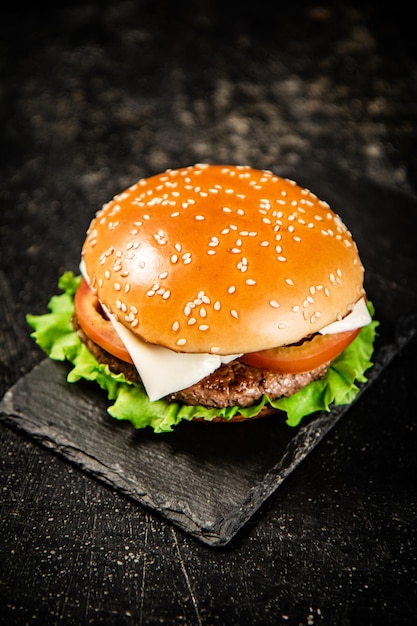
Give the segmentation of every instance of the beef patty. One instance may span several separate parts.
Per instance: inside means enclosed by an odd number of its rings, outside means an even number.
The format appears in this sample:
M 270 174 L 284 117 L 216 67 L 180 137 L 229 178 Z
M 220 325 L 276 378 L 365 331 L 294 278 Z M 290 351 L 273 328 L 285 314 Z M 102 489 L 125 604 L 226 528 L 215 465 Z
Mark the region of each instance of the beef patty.
M 310 371 L 296 374 L 276 372 L 251 366 L 236 360 L 227 364 L 223 364 L 211 374 L 192 386 L 172 394 L 167 397 L 169 401 L 179 401 L 188 405 L 203 405 L 207 407 L 221 408 L 231 406 L 247 407 L 253 405 L 265 395 L 271 400 L 292 395 L 311 382 L 324 376 L 328 368 L 328 363 Z M 86 344 L 88 349 L 99 362 L 107 364 L 113 373 L 123 373 L 128 381 L 140 383 L 141 379 L 135 367 L 113 356 L 91 340 L 81 328 L 75 314 L 72 321 L 74 327 L 82 342 Z

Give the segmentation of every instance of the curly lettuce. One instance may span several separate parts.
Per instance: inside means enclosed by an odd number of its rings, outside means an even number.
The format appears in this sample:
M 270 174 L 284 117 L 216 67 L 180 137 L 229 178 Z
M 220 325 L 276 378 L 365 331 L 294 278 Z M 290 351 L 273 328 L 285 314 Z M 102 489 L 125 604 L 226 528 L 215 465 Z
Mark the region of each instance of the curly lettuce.
M 142 385 L 127 381 L 123 374 L 113 374 L 107 365 L 99 363 L 80 340 L 71 323 L 74 307 L 74 296 L 82 278 L 71 272 L 65 272 L 59 280 L 59 288 L 63 293 L 53 296 L 48 304 L 49 313 L 41 315 L 27 315 L 27 321 L 33 330 L 31 335 L 42 349 L 51 359 L 70 362 L 73 366 L 68 375 L 68 382 L 74 383 L 82 379 L 95 382 L 105 391 L 110 402 L 108 412 L 114 419 L 130 421 L 136 429 L 151 427 L 156 433 L 169 432 L 181 421 L 202 418 L 209 421 L 219 416 L 229 420 L 238 413 L 247 418 L 255 417 L 267 404 L 286 414 L 286 423 L 292 427 L 298 426 L 303 417 L 319 411 L 330 411 L 332 406 L 350 404 L 358 393 L 360 383 L 366 382 L 365 372 L 372 366 L 371 360 L 378 322 L 374 320 L 362 329 L 356 339 L 335 359 L 322 379 L 314 381 L 290 397 L 271 400 L 265 396 L 253 406 L 244 408 L 235 406 L 219 409 L 187 405 L 162 399 L 154 402 L 150 401 Z M 374 314 L 373 306 L 369 302 L 370 313 Z

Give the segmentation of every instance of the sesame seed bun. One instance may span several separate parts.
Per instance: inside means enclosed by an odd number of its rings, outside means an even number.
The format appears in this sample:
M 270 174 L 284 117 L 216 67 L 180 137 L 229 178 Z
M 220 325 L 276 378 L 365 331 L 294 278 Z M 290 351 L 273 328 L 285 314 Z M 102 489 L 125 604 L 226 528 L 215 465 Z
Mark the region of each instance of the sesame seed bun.
M 311 192 L 284 178 L 245 166 L 196 165 L 163 173 L 139 181 L 103 207 L 92 221 L 83 248 L 82 255 L 90 285 L 104 304 L 125 326 L 145 340 L 181 352 L 213 353 L 223 355 L 252 352 L 297 342 L 349 313 L 363 294 L 363 268 L 352 236 L 338 216 Z

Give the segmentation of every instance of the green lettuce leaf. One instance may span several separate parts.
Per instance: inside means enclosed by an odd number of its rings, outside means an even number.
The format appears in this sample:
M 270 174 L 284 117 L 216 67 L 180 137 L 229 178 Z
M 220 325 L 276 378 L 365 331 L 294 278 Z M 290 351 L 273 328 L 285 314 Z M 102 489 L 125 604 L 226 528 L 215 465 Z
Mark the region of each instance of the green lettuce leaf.
M 33 329 L 32 336 L 43 350 L 54 360 L 70 362 L 73 366 L 68 375 L 68 382 L 73 383 L 83 379 L 97 383 L 105 392 L 112 403 L 108 409 L 109 414 L 116 419 L 130 421 L 137 430 L 149 426 L 157 433 L 168 432 L 181 421 L 201 418 L 210 421 L 218 415 L 228 420 L 238 413 L 247 418 L 255 417 L 266 404 L 285 412 L 288 426 L 297 426 L 303 417 L 321 410 L 329 411 L 332 405 L 350 404 L 359 390 L 358 383 L 366 382 L 365 372 L 372 364 L 371 360 L 378 322 L 374 321 L 362 329 L 358 336 L 343 353 L 336 358 L 323 379 L 313 382 L 290 397 L 271 401 L 265 396 L 256 404 L 248 408 L 230 407 L 219 409 L 210 409 L 203 406 L 189 406 L 176 401 L 170 403 L 163 399 L 154 402 L 150 401 L 142 385 L 128 382 L 122 374 L 114 375 L 106 365 L 99 363 L 80 340 L 71 323 L 74 306 L 74 295 L 82 278 L 66 271 L 59 280 L 59 288 L 64 293 L 52 297 L 48 305 L 49 313 L 42 315 L 27 315 L 27 322 Z M 374 315 L 372 304 L 368 303 L 370 311 Z

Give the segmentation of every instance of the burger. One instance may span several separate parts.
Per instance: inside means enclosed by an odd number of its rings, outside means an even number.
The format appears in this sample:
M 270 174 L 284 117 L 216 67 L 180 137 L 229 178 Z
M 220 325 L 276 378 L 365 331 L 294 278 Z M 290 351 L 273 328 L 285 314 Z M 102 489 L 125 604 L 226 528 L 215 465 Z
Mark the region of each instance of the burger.
M 311 191 L 271 172 L 246 166 L 197 164 L 141 179 L 101 208 L 90 223 L 81 252 L 80 275 L 66 272 L 58 282 L 63 293 L 50 299 L 48 314 L 27 317 L 37 343 L 54 359 L 70 361 L 69 383 L 84 379 L 97 382 L 113 403 L 108 409 L 113 418 L 130 420 L 137 429 L 149 426 L 156 432 L 169 431 L 182 420 L 241 421 L 274 413 L 285 417 L 287 423 L 295 427 L 303 417 L 338 404 L 351 404 L 370 366 L 377 323 L 373 319 L 373 308 L 364 291 L 364 270 L 353 237 L 338 215 Z

